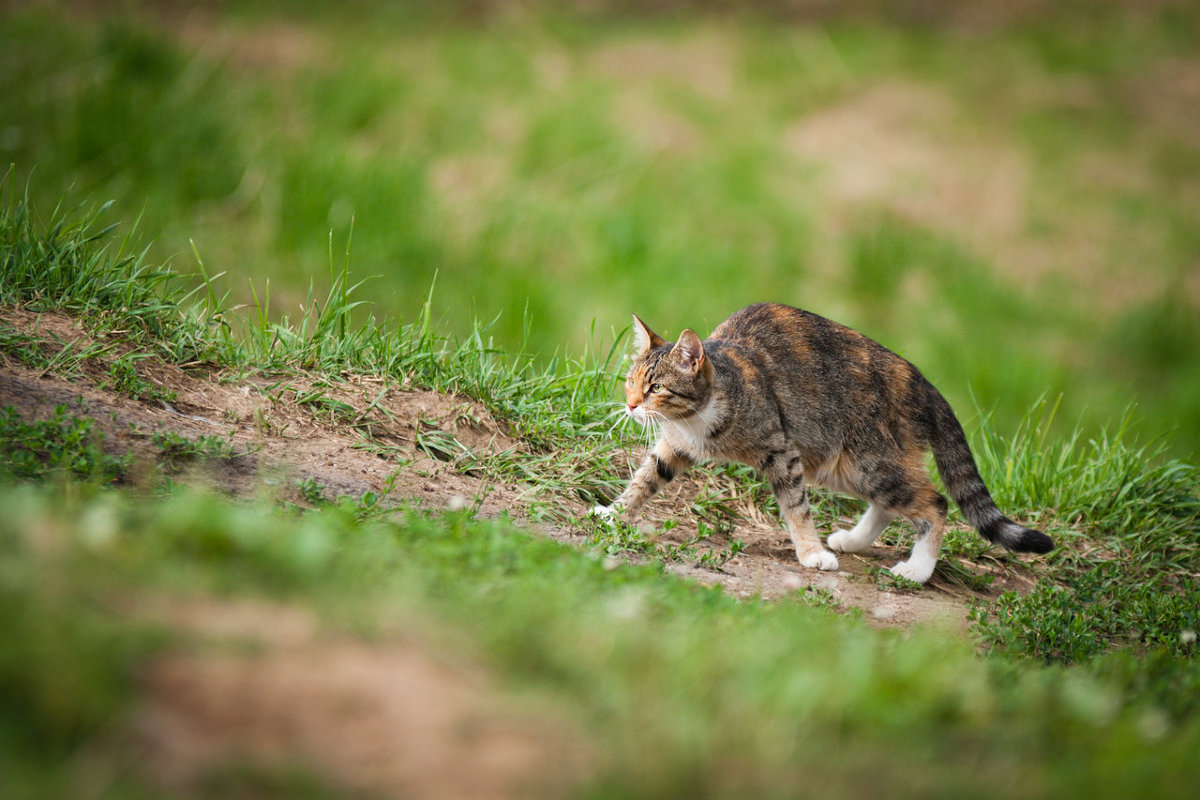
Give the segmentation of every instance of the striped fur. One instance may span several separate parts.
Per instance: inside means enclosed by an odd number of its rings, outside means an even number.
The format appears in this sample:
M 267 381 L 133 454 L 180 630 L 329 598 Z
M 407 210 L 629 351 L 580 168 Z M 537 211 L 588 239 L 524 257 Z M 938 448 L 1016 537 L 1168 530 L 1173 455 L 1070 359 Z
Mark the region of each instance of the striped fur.
M 807 567 L 837 569 L 837 557 L 821 543 L 810 514 L 807 485 L 817 484 L 863 498 L 871 505 L 855 529 L 832 533 L 827 541 L 831 549 L 848 553 L 869 546 L 895 516 L 911 520 L 918 533 L 911 557 L 891 568 L 898 574 L 923 583 L 932 574 L 943 534 L 948 502 L 934 487 L 925 468 L 924 452 L 931 450 L 948 493 L 985 538 L 1010 550 L 1046 552 L 1054 546 L 1048 536 L 1007 519 L 996 507 L 978 471 L 960 424 L 945 399 L 912 364 L 862 334 L 809 312 L 777 304 L 758 304 L 734 313 L 704 341 L 688 329 L 674 342 L 667 342 L 634 316 L 635 353 L 625 386 L 627 412 L 641 423 L 657 425 L 660 437 L 614 505 L 631 517 L 660 489 L 699 460 L 736 461 L 758 468 L 772 487 L 800 562 Z

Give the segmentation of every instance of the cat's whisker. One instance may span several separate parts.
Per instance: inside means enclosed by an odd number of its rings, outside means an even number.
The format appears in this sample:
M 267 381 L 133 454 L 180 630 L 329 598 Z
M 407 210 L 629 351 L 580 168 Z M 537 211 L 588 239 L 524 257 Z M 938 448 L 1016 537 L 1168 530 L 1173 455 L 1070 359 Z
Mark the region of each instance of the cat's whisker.
M 627 413 L 625 404 L 616 404 L 611 412 L 604 417 L 605 420 L 611 419 L 619 415 Z
M 626 413 L 614 421 L 610 429 L 610 435 L 612 430 L 621 429 L 623 433 L 627 433 L 629 427 L 631 423 L 635 424 L 633 419 Z
M 616 406 L 613 410 L 602 418 L 602 422 L 612 420 L 608 430 L 609 434 L 619 426 L 623 424 L 623 420 L 621 415 L 626 415 L 625 408 L 622 404 Z

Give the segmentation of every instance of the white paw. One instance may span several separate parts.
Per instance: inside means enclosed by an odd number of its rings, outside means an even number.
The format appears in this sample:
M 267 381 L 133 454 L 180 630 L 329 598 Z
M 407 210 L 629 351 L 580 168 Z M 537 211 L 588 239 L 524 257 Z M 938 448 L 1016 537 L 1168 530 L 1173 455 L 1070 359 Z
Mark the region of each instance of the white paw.
M 611 505 L 607 506 L 598 504 L 589 510 L 587 516 L 601 518 L 605 520 L 612 520 L 616 514 L 615 508 Z
M 922 584 L 928 581 L 932 574 L 934 563 L 919 563 L 915 564 L 910 560 L 895 564 L 890 570 L 893 574 L 907 579 Z
M 838 569 L 838 561 L 835 555 L 827 550 L 814 550 L 799 558 L 801 565 L 808 568 L 813 568 L 825 571 L 832 571 Z
M 830 549 L 839 552 L 846 553 L 857 552 L 865 548 L 870 543 L 864 543 L 860 541 L 854 536 L 852 531 L 848 531 L 839 529 L 830 534 L 827 539 L 827 544 Z

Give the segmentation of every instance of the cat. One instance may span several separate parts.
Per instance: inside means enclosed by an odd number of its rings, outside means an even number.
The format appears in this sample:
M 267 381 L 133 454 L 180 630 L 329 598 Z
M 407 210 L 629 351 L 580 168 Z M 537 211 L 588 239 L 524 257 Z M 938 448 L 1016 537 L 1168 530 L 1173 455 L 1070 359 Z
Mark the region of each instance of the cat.
M 690 329 L 682 331 L 677 342 L 666 342 L 635 315 L 633 329 L 635 351 L 625 383 L 626 413 L 640 424 L 657 426 L 661 434 L 625 489 L 610 506 L 597 505 L 592 513 L 608 517 L 621 512 L 632 520 L 651 496 L 699 460 L 742 462 L 758 469 L 771 486 L 801 565 L 825 571 L 839 568 L 835 552 L 852 553 L 870 546 L 897 515 L 910 521 L 918 533 L 909 558 L 891 567 L 891 573 L 925 584 L 936 566 L 949 504 L 931 482 L 924 456 L 930 448 L 943 482 L 965 517 L 985 539 L 1013 551 L 1045 553 L 1055 546 L 1046 534 L 1017 524 L 1000 513 L 979 473 L 960 424 L 945 398 L 911 363 L 861 333 L 810 312 L 780 304 L 760 303 L 733 313 L 703 341 Z M 833 531 L 824 547 L 814 525 L 809 506 L 809 483 L 866 499 L 869 508 L 853 529 Z

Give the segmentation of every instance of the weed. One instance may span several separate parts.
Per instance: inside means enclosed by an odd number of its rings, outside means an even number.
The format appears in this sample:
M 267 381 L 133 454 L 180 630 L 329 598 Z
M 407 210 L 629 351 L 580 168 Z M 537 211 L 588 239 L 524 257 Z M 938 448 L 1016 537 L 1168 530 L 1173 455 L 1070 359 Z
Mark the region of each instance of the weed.
M 922 584 L 893 573 L 890 569 L 870 565 L 866 566 L 866 573 L 880 588 L 890 591 L 907 594 L 921 592 L 924 588 Z
M 734 558 L 743 550 L 745 546 L 741 539 L 736 538 L 732 540 L 727 548 L 720 550 L 715 550 L 711 548 L 706 549 L 704 553 L 700 555 L 698 563 L 702 566 L 718 569 Z
M 297 481 L 297 488 L 304 500 L 312 506 L 320 506 L 327 502 L 324 494 L 326 486 L 312 476 L 301 480 Z
M 177 392 L 161 388 L 141 377 L 136 368 L 136 362 L 146 357 L 130 353 L 113 360 L 108 369 L 108 380 L 101 385 L 144 402 L 174 402 L 177 397 Z
M 236 457 L 235 450 L 230 439 L 211 434 L 198 436 L 194 439 L 190 439 L 174 431 L 164 430 L 155 432 L 152 436 L 152 442 L 158 449 L 163 460 L 171 467 L 177 469 L 187 462 L 198 459 L 203 460 L 227 460 Z
M 841 601 L 831 590 L 812 586 L 804 586 L 795 593 L 794 597 L 802 603 L 808 606 L 824 610 L 837 611 L 844 610 Z
M 50 418 L 26 422 L 13 406 L 0 408 L 0 472 L 12 478 L 42 480 L 63 475 L 76 480 L 105 484 L 119 480 L 125 475 L 131 464 L 130 456 L 111 456 L 103 451 L 103 435 L 93 430 L 94 424 L 90 418 L 70 415 L 65 406 L 56 406 Z
M 638 526 L 619 519 L 607 519 L 593 518 L 592 531 L 588 537 L 588 545 L 609 556 L 624 554 L 648 555 L 656 551 L 655 545 Z
M 1193 655 L 1194 649 L 1183 633 L 1200 629 L 1200 590 L 1193 581 L 1175 583 L 1167 574 L 1134 576 L 1125 564 L 1110 561 L 1091 564 L 1086 571 L 1072 577 L 1067 585 L 1044 582 L 1037 584 L 1029 595 L 1022 598 L 1008 591 L 992 604 L 977 604 L 971 613 L 982 639 L 993 647 L 1011 654 L 1069 663 L 1088 660 L 1116 648 L 1136 650 L 1159 649 L 1176 656 Z

